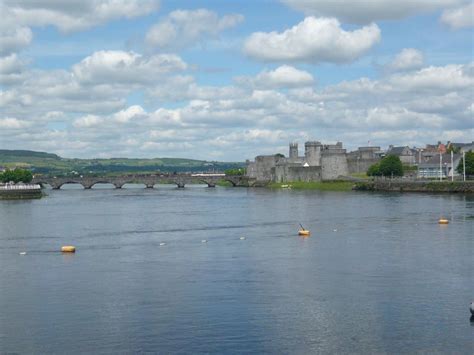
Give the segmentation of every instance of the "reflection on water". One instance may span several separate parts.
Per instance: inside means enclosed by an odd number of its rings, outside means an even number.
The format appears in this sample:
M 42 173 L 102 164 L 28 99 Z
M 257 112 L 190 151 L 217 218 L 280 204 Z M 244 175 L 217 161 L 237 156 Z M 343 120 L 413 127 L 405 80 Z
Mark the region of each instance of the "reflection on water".
M 474 239 L 473 234 L 474 197 L 465 195 L 379 194 L 296 191 L 269 191 L 264 189 L 210 188 L 191 185 L 182 190 L 168 184 L 149 189 L 128 188 L 117 190 L 100 186 L 88 191 L 69 184 L 38 201 L 0 201 L 0 352 L 37 353 L 134 352 L 193 353 L 403 353 L 424 352 L 473 353 L 473 322 L 467 323 L 468 305 L 474 298 Z M 75 255 L 62 254 L 57 251 L 65 244 L 78 247 Z M 312 232 L 310 238 L 297 237 L 299 222 Z M 439 217 L 450 218 L 449 226 L 438 226 Z

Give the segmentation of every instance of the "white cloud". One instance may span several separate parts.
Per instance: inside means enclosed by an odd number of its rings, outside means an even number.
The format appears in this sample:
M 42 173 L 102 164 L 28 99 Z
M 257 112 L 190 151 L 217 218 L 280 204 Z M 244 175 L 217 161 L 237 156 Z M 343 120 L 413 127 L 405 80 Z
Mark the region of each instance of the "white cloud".
M 141 106 L 137 105 L 134 105 L 129 107 L 114 114 L 114 119 L 119 122 L 121 123 L 125 123 L 131 120 L 132 119 L 145 115 L 145 111 L 144 110 Z
M 9 117 L 5 117 L 7 118 L 0 118 L 0 128 L 6 130 L 18 129 L 22 129 L 27 127 L 31 125 L 31 123 L 27 121 L 23 120 L 18 120 L 20 119 Z
M 233 27 L 243 21 L 244 17 L 239 14 L 233 14 L 220 17 L 214 12 L 206 9 L 199 9 L 195 10 L 177 10 L 172 12 L 161 21 L 150 28 L 146 35 L 146 42 L 149 46 L 159 48 L 173 47 L 174 48 L 181 48 L 195 43 L 206 37 L 216 37 L 220 32 Z
M 394 85 L 403 87 L 404 90 L 415 91 L 429 91 L 452 90 L 460 90 L 472 88 L 474 85 L 474 63 L 464 65 L 448 65 L 441 67 L 430 66 L 422 69 L 412 74 L 400 74 L 390 77 L 388 81 Z
M 403 71 L 408 70 L 417 69 L 422 67 L 424 62 L 424 57 L 422 52 L 416 49 L 412 48 L 406 48 L 399 52 L 395 57 L 386 67 L 390 70 L 395 71 Z
M 462 4 L 466 0 L 281 0 L 282 2 L 295 9 L 302 11 L 308 15 L 328 17 L 335 17 L 344 22 L 360 24 L 366 24 L 381 20 L 394 20 L 447 8 Z
M 18 51 L 29 45 L 33 37 L 31 30 L 27 27 L 14 27 L 11 28 L 0 30 L 0 56 L 8 55 Z
M 164 54 L 149 56 L 144 56 L 133 52 L 115 51 L 99 51 L 83 59 L 80 63 L 73 66 L 73 73 L 79 82 L 84 83 L 105 83 L 112 84 L 116 83 L 131 84 L 152 82 L 165 74 L 186 69 L 186 64 L 179 56 L 172 54 Z
M 248 55 L 257 59 L 267 61 L 293 61 L 313 63 L 326 62 L 341 63 L 352 62 L 361 56 L 380 41 L 381 35 L 378 25 L 372 24 L 353 31 L 346 31 L 341 28 L 339 21 L 332 18 L 323 18 L 307 17 L 303 21 L 282 33 L 274 32 L 267 33 L 259 32 L 254 33 L 245 41 L 244 52 Z
M 449 26 L 454 29 L 466 28 L 470 27 L 474 27 L 474 1 L 466 5 L 455 9 L 445 10 L 441 17 L 441 21 Z
M 75 120 L 74 119 L 73 125 L 74 127 L 79 128 L 88 128 L 100 126 L 102 124 L 104 120 L 99 116 L 90 114 L 79 118 Z
M 83 30 L 120 18 L 132 18 L 148 14 L 158 9 L 159 3 L 157 0 L 97 0 L 63 1 L 43 0 L 39 1 L 19 0 L 3 0 L 0 10 L 2 17 L 7 19 L 7 23 L 24 26 L 41 26 L 52 25 L 57 27 L 60 31 L 65 33 Z
M 293 66 L 283 65 L 271 71 L 265 70 L 259 73 L 255 78 L 249 77 L 241 77 L 236 79 L 237 82 L 243 84 L 248 84 L 260 88 L 281 88 L 302 87 L 314 85 L 314 77 L 308 72 L 294 68 Z

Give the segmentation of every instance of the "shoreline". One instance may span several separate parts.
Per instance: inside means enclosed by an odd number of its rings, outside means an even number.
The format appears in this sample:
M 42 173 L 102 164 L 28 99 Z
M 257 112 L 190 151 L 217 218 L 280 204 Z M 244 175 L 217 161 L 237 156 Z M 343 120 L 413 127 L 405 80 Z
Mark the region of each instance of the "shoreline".
M 348 191 L 401 192 L 417 192 L 440 193 L 474 193 L 474 181 L 452 181 L 416 181 L 392 180 L 388 179 L 386 180 L 378 180 L 356 181 L 338 180 L 319 182 L 298 182 L 276 183 L 269 183 L 266 187 L 272 189 L 288 189 L 307 190 L 330 191 Z

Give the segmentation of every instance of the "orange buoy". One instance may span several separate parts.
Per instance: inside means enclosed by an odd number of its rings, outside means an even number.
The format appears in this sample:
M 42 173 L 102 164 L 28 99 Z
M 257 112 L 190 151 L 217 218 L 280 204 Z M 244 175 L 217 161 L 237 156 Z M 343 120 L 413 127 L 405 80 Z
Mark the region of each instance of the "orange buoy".
M 438 222 L 440 224 L 449 224 L 449 220 L 444 218 L 440 218 Z
M 298 235 L 303 236 L 310 236 L 310 231 L 308 230 L 299 230 Z
M 61 252 L 66 253 L 75 253 L 76 249 L 75 246 L 62 246 L 61 248 Z

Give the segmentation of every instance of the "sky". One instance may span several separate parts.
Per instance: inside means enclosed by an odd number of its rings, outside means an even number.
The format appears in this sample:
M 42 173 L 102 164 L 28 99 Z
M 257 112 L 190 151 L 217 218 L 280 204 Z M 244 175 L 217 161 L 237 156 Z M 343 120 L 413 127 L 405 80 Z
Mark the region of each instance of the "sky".
M 440 141 L 469 142 L 474 140 L 474 2 L 470 0 L 187 0 L 0 0 L 0 149 L 24 149 L 48 152 L 71 158 L 99 158 L 120 157 L 137 158 L 174 157 L 226 161 L 243 161 L 261 154 L 287 153 L 288 143 L 315 140 L 327 143 L 341 141 L 349 151 L 364 146 L 406 145 L 420 147 Z

